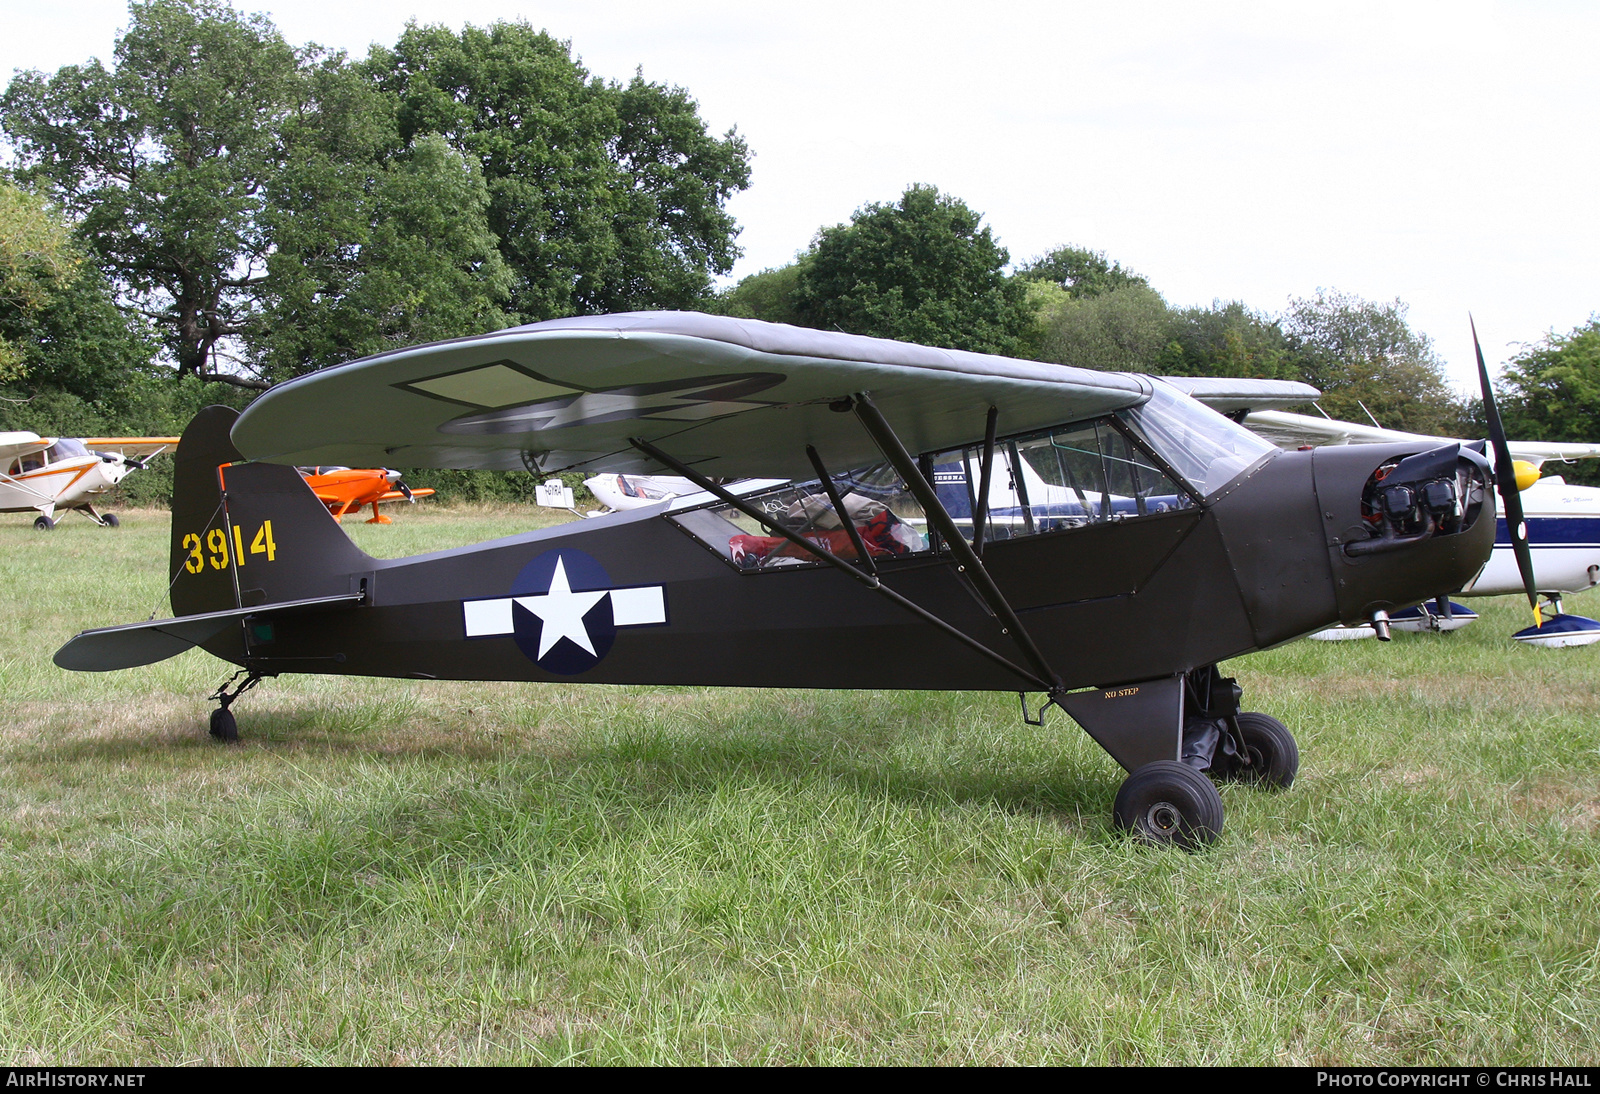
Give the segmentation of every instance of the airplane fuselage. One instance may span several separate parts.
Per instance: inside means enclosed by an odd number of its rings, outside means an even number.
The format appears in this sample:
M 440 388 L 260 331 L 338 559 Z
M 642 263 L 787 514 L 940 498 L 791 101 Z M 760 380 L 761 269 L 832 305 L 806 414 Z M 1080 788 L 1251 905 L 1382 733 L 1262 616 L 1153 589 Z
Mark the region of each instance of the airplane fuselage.
M 206 644 L 214 655 L 264 671 L 326 672 L 396 677 L 847 688 L 1021 690 L 1018 676 L 828 567 L 804 562 L 765 571 L 741 570 L 696 531 L 707 508 L 679 501 L 416 558 L 376 561 L 353 549 L 318 507 L 322 526 L 285 520 L 281 493 L 258 488 L 287 469 L 244 464 L 227 468 L 231 535 L 202 526 L 211 510 L 175 513 L 173 606 L 178 616 L 218 607 L 363 592 L 361 607 L 281 618 L 261 632 L 245 626 Z M 1352 558 L 1343 550 L 1352 537 L 1363 536 L 1362 486 L 1392 451 L 1388 445 L 1275 454 L 1214 496 L 1193 507 L 988 543 L 984 564 L 1066 687 L 1104 687 L 1179 673 L 1297 637 L 1337 621 L 1356 621 L 1457 589 L 1478 570 L 1491 545 L 1492 520 L 1382 555 Z M 1012 638 L 944 551 L 877 560 L 882 583 L 993 649 L 1014 656 Z M 310 564 L 312 540 L 328 546 L 328 532 L 343 540 L 342 556 Z

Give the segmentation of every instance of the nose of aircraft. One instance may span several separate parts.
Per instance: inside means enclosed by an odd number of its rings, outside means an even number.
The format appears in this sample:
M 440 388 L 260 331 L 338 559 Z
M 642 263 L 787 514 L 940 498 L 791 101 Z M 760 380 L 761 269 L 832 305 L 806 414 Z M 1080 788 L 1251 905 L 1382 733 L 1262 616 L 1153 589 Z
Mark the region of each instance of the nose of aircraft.
M 1364 623 L 1380 611 L 1392 611 L 1460 589 L 1483 567 L 1493 547 L 1495 527 L 1491 476 L 1486 459 L 1474 450 L 1453 443 L 1422 452 L 1391 445 L 1324 446 L 1313 454 L 1314 479 L 1341 622 Z

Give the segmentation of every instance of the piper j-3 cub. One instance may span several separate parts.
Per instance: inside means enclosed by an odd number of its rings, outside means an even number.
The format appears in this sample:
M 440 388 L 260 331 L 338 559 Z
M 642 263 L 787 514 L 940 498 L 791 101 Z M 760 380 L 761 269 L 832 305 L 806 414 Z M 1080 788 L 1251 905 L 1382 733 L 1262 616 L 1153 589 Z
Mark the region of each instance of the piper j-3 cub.
M 116 486 L 130 471 L 142 468 L 151 457 L 177 444 L 179 438 L 123 437 L 91 438 L 49 438 L 25 431 L 0 432 L 0 512 L 38 512 L 33 526 L 40 531 L 54 530 L 58 510 L 78 510 L 103 527 L 118 527 L 119 521 L 115 513 L 98 513 L 93 501 Z
M 243 413 L 209 407 L 188 426 L 178 453 L 170 559 L 172 618 L 84 632 L 56 652 L 58 666 L 88 671 L 136 667 L 198 646 L 241 668 L 214 696 L 213 735 L 237 736 L 231 703 L 263 678 L 294 672 L 442 679 L 789 687 L 1016 691 L 1035 725 L 1053 705 L 1074 719 L 1129 773 L 1114 799 L 1114 823 L 1149 840 L 1194 847 L 1220 834 L 1224 811 L 1213 778 L 1287 788 L 1299 767 L 1296 740 L 1276 718 L 1249 710 L 1216 663 L 1343 621 L 1355 622 L 1459 588 L 1488 558 L 1495 533 L 1488 461 L 1464 446 L 1371 445 L 1285 453 L 1163 381 L 751 321 L 668 312 L 565 319 L 378 355 L 276 386 Z M 375 560 L 353 546 L 293 469 L 333 463 L 684 476 L 702 492 L 652 506 L 414 558 Z M 1026 463 L 1051 489 L 1035 499 L 1020 475 L 1015 519 L 989 520 L 990 477 Z M 932 481 L 937 465 L 976 466 L 969 520 L 956 522 Z M 1209 395 L 1246 387 L 1244 406 L 1314 398 L 1306 386 L 1217 380 Z M 716 481 L 787 479 L 775 487 Z

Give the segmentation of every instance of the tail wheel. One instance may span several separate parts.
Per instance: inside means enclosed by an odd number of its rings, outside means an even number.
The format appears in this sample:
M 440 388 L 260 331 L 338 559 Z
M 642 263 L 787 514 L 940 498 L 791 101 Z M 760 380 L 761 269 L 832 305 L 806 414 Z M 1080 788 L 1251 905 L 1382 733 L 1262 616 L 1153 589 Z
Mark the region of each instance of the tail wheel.
M 227 708 L 218 708 L 210 714 L 209 732 L 212 737 L 222 742 L 236 742 L 239 737 L 236 719 Z
M 1113 815 L 1117 827 L 1150 844 L 1177 846 L 1189 851 L 1215 841 L 1222 831 L 1224 812 L 1220 795 L 1211 780 L 1190 766 L 1176 761 L 1157 761 L 1139 768 L 1124 781 L 1115 799 Z
M 1237 717 L 1250 762 L 1248 766 L 1235 763 L 1227 775 L 1230 779 L 1251 783 L 1266 789 L 1285 790 L 1291 786 L 1298 772 L 1299 756 L 1297 744 L 1292 734 L 1280 720 L 1259 712 L 1242 712 Z

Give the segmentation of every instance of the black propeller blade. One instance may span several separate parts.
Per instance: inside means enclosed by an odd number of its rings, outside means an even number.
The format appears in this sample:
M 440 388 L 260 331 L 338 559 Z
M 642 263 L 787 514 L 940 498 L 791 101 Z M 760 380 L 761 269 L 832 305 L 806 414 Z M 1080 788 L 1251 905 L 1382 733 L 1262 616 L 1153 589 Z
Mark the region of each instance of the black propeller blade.
M 1521 504 L 1512 460 L 1492 390 L 1484 358 L 1473 321 L 1469 315 L 1476 354 L 1490 444 L 1493 451 L 1495 475 L 1513 548 L 1528 599 L 1533 611 L 1536 628 L 1543 625 L 1528 541 L 1526 522 Z

